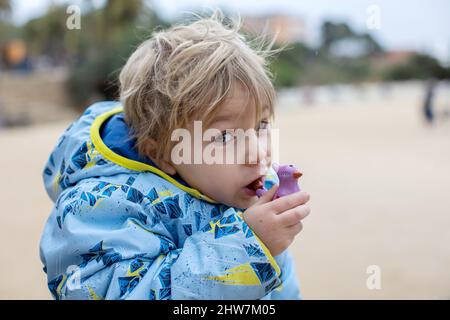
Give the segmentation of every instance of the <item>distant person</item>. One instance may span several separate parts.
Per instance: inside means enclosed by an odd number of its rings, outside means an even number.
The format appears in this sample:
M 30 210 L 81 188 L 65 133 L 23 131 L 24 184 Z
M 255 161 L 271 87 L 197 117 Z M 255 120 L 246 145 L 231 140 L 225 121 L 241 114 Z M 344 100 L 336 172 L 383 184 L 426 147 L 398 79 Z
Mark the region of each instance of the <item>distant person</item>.
M 32 66 L 30 58 L 28 54 L 26 43 L 21 40 L 14 40 L 9 42 L 8 42 L 3 46 L 2 51 L 2 58 L 3 62 L 8 70 L 27 72 L 32 71 Z
M 304 86 L 302 93 L 303 93 L 303 98 L 302 100 L 305 105 L 310 105 L 314 104 L 315 99 L 315 95 L 314 88 L 313 86 L 306 85 L 308 86 Z
M 7 126 L 6 119 L 5 111 L 4 110 L 4 106 L 1 99 L 0 100 L 0 128 L 3 128 Z
M 423 107 L 423 113 L 425 121 L 429 124 L 433 124 L 435 116 L 433 109 L 433 104 L 434 92 L 436 83 L 434 79 L 427 81 L 425 97 Z
M 272 201 L 276 185 L 260 198 L 256 197 L 256 186 L 272 179 L 272 184 L 278 183 L 271 165 L 270 150 L 264 147 L 262 129 L 267 129 L 273 117 L 275 92 L 266 68 L 265 55 L 251 49 L 237 28 L 224 26 L 222 20 L 215 15 L 184 26 L 177 26 L 156 33 L 132 54 L 120 74 L 120 102 L 103 102 L 94 104 L 64 132 L 50 156 L 44 171 L 45 188 L 55 205 L 47 222 L 41 239 L 40 250 L 51 293 L 58 299 L 301 299 L 293 257 L 286 251 L 302 228 L 301 220 L 309 214 L 308 194 L 300 191 Z M 206 127 L 215 129 L 217 133 L 203 147 L 214 145 L 221 149 L 230 144 L 245 148 L 228 129 L 256 129 L 250 138 L 263 147 L 258 150 L 256 163 L 211 164 L 201 163 L 178 163 L 173 160 L 171 135 L 177 128 L 189 128 L 191 138 L 194 120 L 202 120 Z

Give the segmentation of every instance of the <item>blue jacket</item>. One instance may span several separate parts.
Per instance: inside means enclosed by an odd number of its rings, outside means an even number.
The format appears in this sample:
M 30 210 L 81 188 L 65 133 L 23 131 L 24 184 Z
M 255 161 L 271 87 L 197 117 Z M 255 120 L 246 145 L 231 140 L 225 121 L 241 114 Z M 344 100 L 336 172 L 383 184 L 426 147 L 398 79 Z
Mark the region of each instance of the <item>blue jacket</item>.
M 43 174 L 46 191 L 55 204 L 45 227 L 40 244 L 40 254 L 48 280 L 48 286 L 54 299 L 299 299 L 300 295 L 292 257 L 286 250 L 275 258 L 242 218 L 242 210 L 217 203 L 189 186 L 178 176 L 168 176 L 148 159 L 139 158 L 124 120 L 121 106 L 116 102 L 101 102 L 93 105 L 65 130 L 49 158 Z M 270 186 L 277 178 L 273 172 L 266 178 L 266 188 Z

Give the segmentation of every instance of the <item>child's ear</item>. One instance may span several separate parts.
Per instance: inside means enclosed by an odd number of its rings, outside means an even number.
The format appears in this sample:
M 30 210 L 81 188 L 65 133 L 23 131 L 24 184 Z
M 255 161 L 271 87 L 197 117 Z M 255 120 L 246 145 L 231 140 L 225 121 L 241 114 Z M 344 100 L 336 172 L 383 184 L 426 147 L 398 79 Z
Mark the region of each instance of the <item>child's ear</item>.
M 166 173 L 167 174 L 172 175 L 176 174 L 176 170 L 174 166 L 172 164 L 169 159 L 157 159 L 155 155 L 155 151 L 156 149 L 157 143 L 154 139 L 148 138 L 145 143 L 145 147 L 144 148 L 146 156 L 152 160 L 158 167 L 160 169 Z
M 175 168 L 170 161 L 163 159 L 161 159 L 158 164 L 161 170 L 170 175 L 172 175 L 176 174 L 176 170 Z

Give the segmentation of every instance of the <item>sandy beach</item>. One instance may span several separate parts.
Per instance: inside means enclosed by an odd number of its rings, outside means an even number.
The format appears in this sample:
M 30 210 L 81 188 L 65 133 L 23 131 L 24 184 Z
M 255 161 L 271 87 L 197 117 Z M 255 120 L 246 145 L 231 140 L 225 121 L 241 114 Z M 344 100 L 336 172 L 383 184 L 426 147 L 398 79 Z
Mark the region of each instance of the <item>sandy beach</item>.
M 311 106 L 298 107 L 294 99 L 284 101 L 276 117 L 276 127 L 280 128 L 280 161 L 296 163 L 305 175 L 301 179 L 302 188 L 310 193 L 312 213 L 304 222 L 304 229 L 289 250 L 294 254 L 304 299 L 358 299 L 362 298 L 375 299 L 450 299 L 450 118 L 431 127 L 424 124 L 421 118 L 420 107 L 422 93 L 419 86 L 412 87 L 383 98 L 371 95 L 345 100 L 319 99 Z M 0 131 L 0 148 L 3 152 L 0 158 L 1 177 L 0 192 L 1 198 L 0 223 L 4 230 L 0 235 L 0 244 L 2 255 L 0 269 L 0 299 L 50 299 L 45 276 L 39 258 L 39 239 L 44 225 L 53 205 L 44 189 L 41 177 L 42 169 L 58 137 L 70 122 L 70 120 L 55 123 Z M 381 271 L 381 289 L 369 290 L 366 285 L 367 267 L 377 265 Z

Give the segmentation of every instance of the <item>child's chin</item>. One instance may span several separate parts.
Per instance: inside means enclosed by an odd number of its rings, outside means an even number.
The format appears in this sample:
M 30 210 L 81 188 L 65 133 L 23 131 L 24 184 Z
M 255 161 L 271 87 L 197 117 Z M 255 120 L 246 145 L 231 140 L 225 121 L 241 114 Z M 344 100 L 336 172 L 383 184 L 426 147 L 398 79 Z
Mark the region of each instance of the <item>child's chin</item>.
M 240 208 L 242 209 L 246 209 L 256 203 L 258 199 L 257 196 L 253 196 L 255 197 L 249 197 L 245 199 L 242 199 L 236 203 L 237 204 L 232 206 L 234 207 Z

